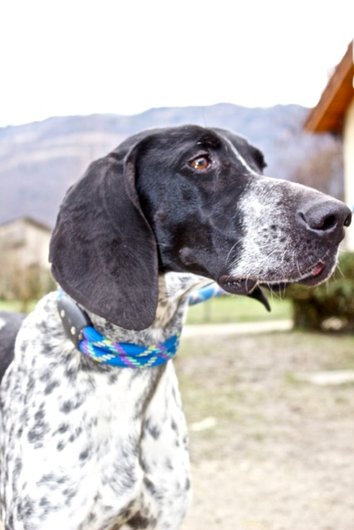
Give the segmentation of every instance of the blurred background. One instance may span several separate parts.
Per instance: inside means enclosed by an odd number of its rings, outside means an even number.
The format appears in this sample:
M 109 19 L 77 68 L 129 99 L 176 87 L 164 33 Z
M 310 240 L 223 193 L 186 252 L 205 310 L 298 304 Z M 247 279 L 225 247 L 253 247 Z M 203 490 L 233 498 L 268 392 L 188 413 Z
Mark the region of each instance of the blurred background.
M 353 66 L 354 6 L 351 1 L 280 1 L 182 0 L 178 2 L 106 0 L 2 0 L 0 7 L 0 309 L 29 311 L 41 295 L 55 287 L 49 271 L 48 244 L 61 199 L 69 186 L 79 178 L 91 161 L 115 148 L 124 138 L 142 129 L 190 123 L 228 128 L 242 134 L 263 150 L 267 162 L 266 175 L 310 185 L 354 205 L 354 115 Z M 354 530 L 354 431 L 353 412 L 354 390 L 354 228 L 350 228 L 341 252 L 339 266 L 330 282 L 313 290 L 295 287 L 271 298 L 272 313 L 268 313 L 252 299 L 224 296 L 190 309 L 177 366 L 190 429 L 195 498 L 183 529 L 191 529 Z

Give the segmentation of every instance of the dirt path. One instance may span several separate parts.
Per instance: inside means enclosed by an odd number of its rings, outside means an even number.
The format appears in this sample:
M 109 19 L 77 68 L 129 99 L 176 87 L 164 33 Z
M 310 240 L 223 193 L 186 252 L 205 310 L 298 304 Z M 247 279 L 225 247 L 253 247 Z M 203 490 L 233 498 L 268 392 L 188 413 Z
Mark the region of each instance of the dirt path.
M 354 366 L 354 337 L 345 338 L 287 333 L 258 335 L 237 335 L 202 338 L 184 338 L 182 355 L 177 362 L 182 392 L 190 428 L 194 498 L 182 530 L 347 530 L 354 530 L 354 382 L 343 384 L 315 384 L 305 381 L 307 376 L 323 371 L 348 370 Z
M 287 331 L 292 329 L 293 323 L 289 320 L 275 320 L 273 321 L 268 321 L 252 322 L 220 324 L 190 325 L 184 327 L 183 332 L 183 337 L 186 338 L 212 336 L 212 337 L 219 336 L 229 336 L 241 334 L 253 334 L 268 333 L 274 331 Z

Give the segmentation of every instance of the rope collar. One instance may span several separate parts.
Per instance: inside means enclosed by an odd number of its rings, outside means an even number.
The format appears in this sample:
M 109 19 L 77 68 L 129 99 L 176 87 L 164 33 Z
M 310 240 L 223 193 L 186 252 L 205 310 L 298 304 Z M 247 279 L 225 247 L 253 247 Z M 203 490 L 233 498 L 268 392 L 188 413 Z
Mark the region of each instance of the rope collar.
M 121 342 L 114 342 L 100 334 L 94 327 L 87 313 L 80 308 L 73 299 L 63 291 L 59 290 L 57 305 L 62 324 L 67 336 L 79 351 L 99 363 L 119 367 L 137 368 L 158 366 L 165 363 L 176 355 L 179 344 L 180 334 L 175 334 L 163 342 L 146 346 Z M 189 295 L 189 305 L 194 305 L 224 293 L 216 284 L 211 284 Z

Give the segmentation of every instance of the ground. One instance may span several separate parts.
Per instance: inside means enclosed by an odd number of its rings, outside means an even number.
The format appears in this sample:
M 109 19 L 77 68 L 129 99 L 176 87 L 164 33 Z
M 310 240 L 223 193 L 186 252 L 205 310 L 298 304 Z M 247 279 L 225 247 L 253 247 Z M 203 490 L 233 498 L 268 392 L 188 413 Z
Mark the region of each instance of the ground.
M 305 334 L 284 332 L 240 335 L 229 331 L 225 334 L 186 335 L 176 362 L 184 404 L 189 425 L 194 497 L 182 530 L 354 530 L 354 387 L 353 378 L 354 358 L 354 336 Z M 341 382 L 341 374 L 349 374 L 349 382 Z M 332 380 L 333 374 L 340 374 L 338 380 Z
M 189 425 L 194 498 L 181 530 L 354 530 L 354 337 L 349 335 L 296 333 L 287 331 L 265 332 L 265 326 L 250 327 L 245 324 L 241 329 L 230 326 L 187 328 L 176 362 L 184 404 Z M 288 323 L 282 323 L 283 328 L 288 328 Z

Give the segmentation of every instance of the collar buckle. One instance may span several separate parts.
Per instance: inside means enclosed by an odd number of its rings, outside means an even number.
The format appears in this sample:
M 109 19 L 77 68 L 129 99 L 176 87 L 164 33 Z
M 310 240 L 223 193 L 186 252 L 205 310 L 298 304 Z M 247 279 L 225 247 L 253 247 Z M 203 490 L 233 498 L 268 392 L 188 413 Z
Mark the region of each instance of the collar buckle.
M 57 302 L 58 311 L 62 322 L 63 327 L 67 336 L 73 343 L 79 350 L 79 345 L 83 338 L 83 329 L 88 326 L 92 326 L 90 318 L 64 291 L 60 290 Z

